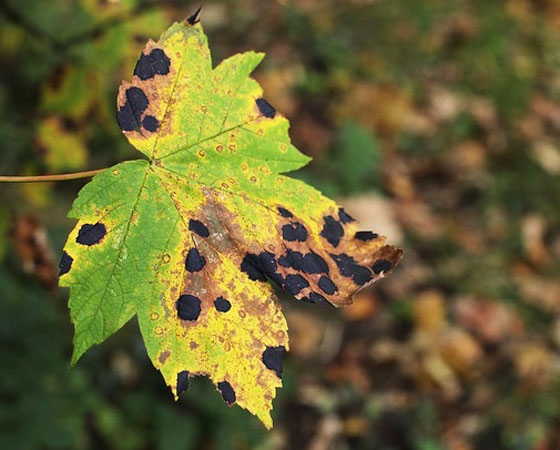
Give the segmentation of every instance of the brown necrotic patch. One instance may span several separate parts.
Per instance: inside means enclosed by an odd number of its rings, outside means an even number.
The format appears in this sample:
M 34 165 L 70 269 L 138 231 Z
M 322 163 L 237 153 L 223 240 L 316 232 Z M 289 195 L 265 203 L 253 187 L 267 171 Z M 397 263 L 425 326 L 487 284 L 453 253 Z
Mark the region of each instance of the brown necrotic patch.
M 236 400 L 236 395 L 231 385 L 228 381 L 222 381 L 217 384 L 217 386 L 221 394 L 223 399 L 228 405 L 232 405 Z
M 169 350 L 165 350 L 160 353 L 158 357 L 159 362 L 163 365 L 170 355 L 171 354 Z
M 176 303 L 177 313 L 178 317 L 183 320 L 193 321 L 197 320 L 201 312 L 201 299 L 193 295 L 188 294 L 184 294 L 179 297 Z
M 94 224 L 84 224 L 80 229 L 76 238 L 76 242 L 83 245 L 91 246 L 100 243 L 106 234 L 106 229 L 104 223 L 98 222 Z

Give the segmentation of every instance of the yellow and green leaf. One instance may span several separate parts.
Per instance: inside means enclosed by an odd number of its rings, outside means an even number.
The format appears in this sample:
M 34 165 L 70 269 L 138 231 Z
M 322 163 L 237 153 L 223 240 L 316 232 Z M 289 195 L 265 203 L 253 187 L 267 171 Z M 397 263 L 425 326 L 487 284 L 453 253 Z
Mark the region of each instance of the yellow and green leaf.
M 69 303 L 75 330 L 73 364 L 90 346 L 103 341 L 136 314 L 150 358 L 176 396 L 186 389 L 190 376 L 203 375 L 212 379 L 228 405 L 237 404 L 258 416 L 267 428 L 272 427 L 271 410 L 276 388 L 281 386 L 281 355 L 288 347 L 287 324 L 271 285 L 271 281 L 299 300 L 341 306 L 349 304 L 355 291 L 389 274 L 403 253 L 375 233 L 359 231 L 355 222 L 343 209 L 311 187 L 281 174 L 302 167 L 310 160 L 290 144 L 288 121 L 264 99 L 261 87 L 249 76 L 264 55 L 252 52 L 235 55 L 214 68 L 203 27 L 188 21 L 174 24 L 157 42 L 149 41 L 136 66 L 132 80 L 121 85 L 118 96 L 117 122 L 130 142 L 148 159 L 122 163 L 101 173 L 82 189 L 69 215 L 79 221 L 67 240 L 61 264 L 61 285 L 72 287 Z

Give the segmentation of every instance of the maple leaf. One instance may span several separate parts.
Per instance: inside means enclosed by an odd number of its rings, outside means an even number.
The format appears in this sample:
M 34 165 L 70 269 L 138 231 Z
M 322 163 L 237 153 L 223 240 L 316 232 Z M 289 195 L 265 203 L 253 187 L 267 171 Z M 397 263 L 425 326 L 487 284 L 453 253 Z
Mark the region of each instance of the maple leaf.
M 60 285 L 71 287 L 69 305 L 75 329 L 73 365 L 89 347 L 106 339 L 136 314 L 149 356 L 176 397 L 187 388 L 190 376 L 205 375 L 212 379 L 227 404 L 237 404 L 258 416 L 268 429 L 273 425 L 270 413 L 276 388 L 281 386 L 281 358 L 288 345 L 287 325 L 269 279 L 298 299 L 313 303 L 348 305 L 356 290 L 388 274 L 403 253 L 375 233 L 359 231 L 353 219 L 333 202 L 303 182 L 280 175 L 303 166 L 310 160 L 289 143 L 288 122 L 263 98 L 260 86 L 249 76 L 264 54 L 249 52 L 233 56 L 213 68 L 205 34 L 201 26 L 192 20 L 170 26 L 157 43 L 149 40 L 139 59 L 131 83 L 123 82 L 119 90 L 117 120 L 127 139 L 148 158 L 121 163 L 99 174 L 81 190 L 68 216 L 79 220 L 66 243 L 60 266 Z

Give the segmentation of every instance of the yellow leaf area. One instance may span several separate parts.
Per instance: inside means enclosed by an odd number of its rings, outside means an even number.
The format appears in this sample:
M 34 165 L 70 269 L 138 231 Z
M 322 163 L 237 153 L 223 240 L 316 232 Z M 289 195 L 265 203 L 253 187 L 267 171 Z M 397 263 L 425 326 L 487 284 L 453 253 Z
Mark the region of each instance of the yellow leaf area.
M 209 376 L 228 405 L 237 404 L 259 417 L 267 428 L 272 428 L 271 410 L 276 388 L 281 386 L 281 354 L 288 349 L 287 325 L 271 282 L 301 301 L 339 306 L 350 304 L 355 291 L 389 274 L 403 253 L 385 242 L 385 238 L 368 231 L 358 231 L 355 221 L 332 201 L 304 183 L 280 174 L 303 166 L 310 160 L 290 144 L 287 121 L 263 98 L 260 86 L 249 76 L 264 55 L 250 52 L 233 56 L 213 68 L 203 28 L 192 20 L 173 25 L 156 43 L 149 41 L 138 61 L 131 82 L 123 82 L 119 91 L 117 120 L 128 140 L 149 159 L 122 163 L 96 176 L 80 193 L 69 215 L 80 220 L 69 236 L 61 262 L 61 285 L 71 286 L 70 307 L 75 330 L 73 364 L 92 345 L 103 341 L 136 314 L 149 355 L 176 397 L 187 388 L 191 375 Z
M 41 122 L 37 130 L 37 142 L 49 171 L 72 170 L 78 170 L 85 166 L 87 158 L 87 149 L 84 144 L 82 137 L 75 135 L 64 129 L 62 121 L 56 118 L 47 118 Z

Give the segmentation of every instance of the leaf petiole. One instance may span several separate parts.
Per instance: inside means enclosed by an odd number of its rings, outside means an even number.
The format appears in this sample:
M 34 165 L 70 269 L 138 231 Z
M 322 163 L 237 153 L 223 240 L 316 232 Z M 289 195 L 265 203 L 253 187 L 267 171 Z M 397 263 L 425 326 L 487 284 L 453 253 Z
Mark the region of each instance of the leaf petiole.
M 24 183 L 47 182 L 63 181 L 79 179 L 91 177 L 106 170 L 106 168 L 94 170 L 81 172 L 62 174 L 47 175 L 29 176 L 0 176 L 0 183 Z

